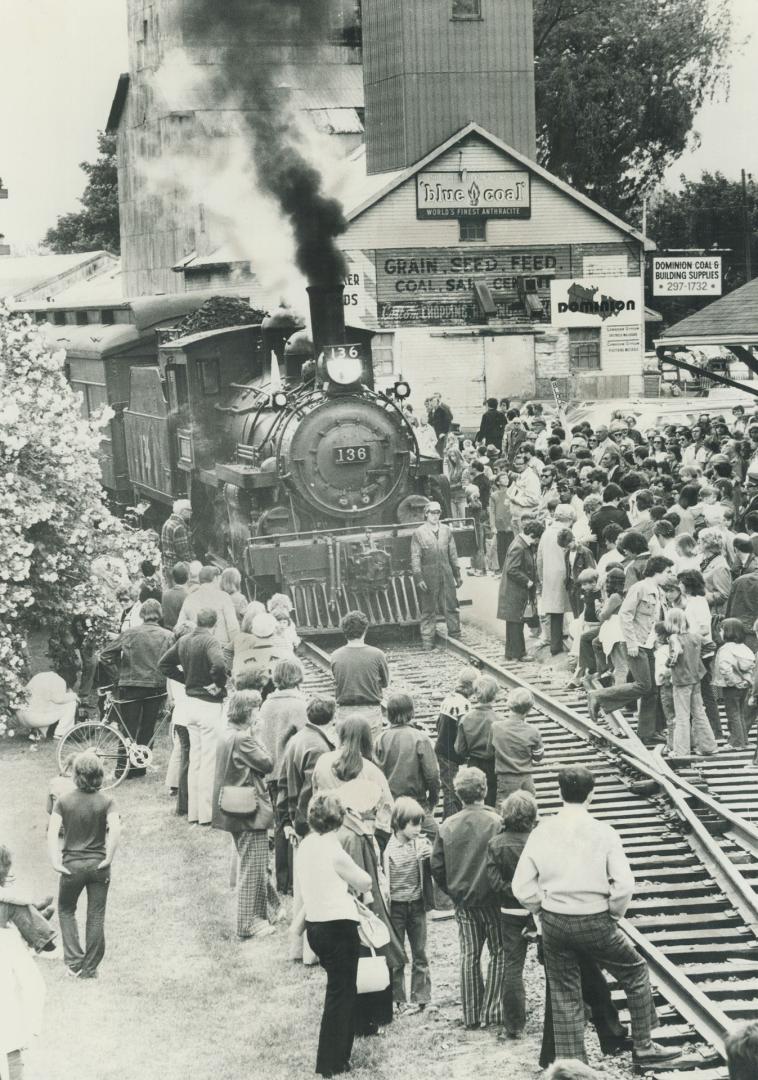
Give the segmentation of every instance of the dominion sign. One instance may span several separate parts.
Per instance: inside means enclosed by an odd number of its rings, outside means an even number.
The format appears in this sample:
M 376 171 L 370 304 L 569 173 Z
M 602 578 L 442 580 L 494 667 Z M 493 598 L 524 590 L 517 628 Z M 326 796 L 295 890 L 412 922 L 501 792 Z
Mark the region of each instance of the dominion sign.
M 531 217 L 530 188 L 530 174 L 525 171 L 464 171 L 424 172 L 417 175 L 417 218 L 503 217 L 526 218 Z

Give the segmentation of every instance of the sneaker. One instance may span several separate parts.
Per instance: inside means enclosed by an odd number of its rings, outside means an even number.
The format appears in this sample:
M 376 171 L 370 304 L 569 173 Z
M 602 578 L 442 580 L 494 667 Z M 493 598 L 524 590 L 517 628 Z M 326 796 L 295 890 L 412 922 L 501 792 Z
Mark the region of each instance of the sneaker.
M 651 1041 L 645 1048 L 634 1047 L 632 1053 L 633 1063 L 639 1065 L 653 1065 L 665 1062 L 669 1062 L 681 1056 L 681 1051 L 673 1047 L 666 1047 Z

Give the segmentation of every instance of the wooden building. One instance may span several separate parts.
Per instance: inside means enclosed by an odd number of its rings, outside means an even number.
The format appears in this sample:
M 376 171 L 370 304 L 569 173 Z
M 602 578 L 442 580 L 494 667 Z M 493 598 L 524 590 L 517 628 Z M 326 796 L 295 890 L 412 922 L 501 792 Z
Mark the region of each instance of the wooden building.
M 368 176 L 363 151 L 353 154 L 354 181 L 345 194 L 349 228 L 340 241 L 350 265 L 345 297 L 350 314 L 378 332 L 374 340 L 378 383 L 391 382 L 399 373 L 410 382 L 416 402 L 440 389 L 465 428 L 475 426 L 485 397 L 552 398 L 553 386 L 563 398 L 627 398 L 641 393 L 644 344 L 644 237 L 475 123 L 466 126 L 408 169 Z

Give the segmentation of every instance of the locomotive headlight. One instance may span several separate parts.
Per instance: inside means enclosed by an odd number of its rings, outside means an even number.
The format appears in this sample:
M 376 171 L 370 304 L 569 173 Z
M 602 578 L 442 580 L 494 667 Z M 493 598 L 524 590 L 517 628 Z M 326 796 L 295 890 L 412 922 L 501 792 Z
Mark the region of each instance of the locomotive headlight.
M 404 381 L 399 381 L 394 384 L 393 390 L 395 397 L 400 400 L 404 400 L 410 396 L 411 389 L 408 383 Z
M 326 358 L 326 370 L 329 381 L 335 384 L 346 386 L 361 381 L 363 374 L 363 366 L 361 358 L 357 352 L 353 355 L 353 347 L 341 349 L 341 356 L 334 352 Z
M 278 391 L 271 395 L 271 407 L 279 412 L 287 407 L 287 394 L 283 391 Z

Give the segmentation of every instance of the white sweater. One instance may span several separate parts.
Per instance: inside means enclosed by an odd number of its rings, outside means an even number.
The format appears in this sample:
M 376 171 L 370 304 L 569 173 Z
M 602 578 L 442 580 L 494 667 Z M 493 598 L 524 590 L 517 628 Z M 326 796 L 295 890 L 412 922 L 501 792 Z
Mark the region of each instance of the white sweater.
M 631 899 L 634 887 L 634 879 L 618 835 L 612 827 L 592 817 L 583 805 L 567 804 L 556 814 L 543 820 L 531 834 L 520 857 L 513 879 L 512 890 L 519 902 L 532 912 L 546 911 L 559 914 L 588 915 L 609 911 L 614 918 L 622 918 Z
M 362 893 L 371 889 L 371 877 L 360 868 L 342 847 L 335 831 L 324 834 L 311 833 L 302 841 L 295 856 L 294 871 L 299 884 L 306 922 L 324 922 L 340 920 L 358 921 L 357 909 L 348 889 L 350 885 L 358 892 Z

